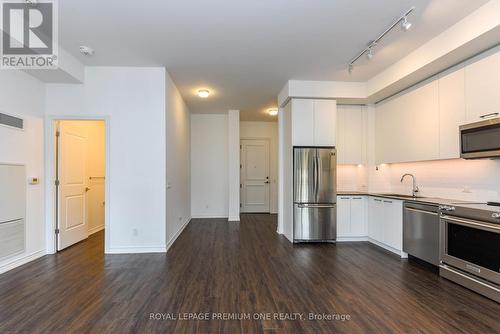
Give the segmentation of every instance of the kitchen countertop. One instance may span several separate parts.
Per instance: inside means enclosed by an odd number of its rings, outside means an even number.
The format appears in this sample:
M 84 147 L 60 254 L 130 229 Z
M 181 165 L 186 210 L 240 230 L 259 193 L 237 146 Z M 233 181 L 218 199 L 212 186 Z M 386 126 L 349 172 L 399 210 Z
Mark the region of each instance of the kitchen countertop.
M 438 205 L 451 205 L 455 204 L 458 205 L 463 204 L 467 204 L 467 202 L 458 200 L 440 198 L 428 197 L 418 197 L 416 198 L 404 196 L 406 195 L 399 196 L 396 194 L 378 193 L 374 193 L 358 191 L 338 191 L 337 194 L 339 196 L 367 196 L 388 198 L 393 199 L 412 202 L 431 204 Z

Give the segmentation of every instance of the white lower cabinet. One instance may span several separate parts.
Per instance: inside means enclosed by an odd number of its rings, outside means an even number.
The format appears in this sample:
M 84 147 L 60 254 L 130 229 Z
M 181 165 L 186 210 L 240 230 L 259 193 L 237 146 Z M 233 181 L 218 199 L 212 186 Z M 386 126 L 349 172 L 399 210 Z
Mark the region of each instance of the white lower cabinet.
M 366 208 L 367 204 L 366 200 L 366 196 L 337 196 L 337 241 L 347 241 L 366 240 L 367 232 Z
M 382 247 L 404 257 L 406 256 L 402 251 L 402 243 L 403 235 L 402 231 L 403 219 L 403 201 L 385 198 L 373 197 L 369 197 L 368 214 L 368 235 L 371 241 Z

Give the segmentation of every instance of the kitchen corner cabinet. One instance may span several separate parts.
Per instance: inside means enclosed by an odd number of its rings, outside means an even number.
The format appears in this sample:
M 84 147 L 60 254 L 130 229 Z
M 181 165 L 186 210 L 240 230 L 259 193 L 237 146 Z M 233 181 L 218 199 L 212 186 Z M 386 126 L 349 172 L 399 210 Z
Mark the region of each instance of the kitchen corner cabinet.
M 367 200 L 366 196 L 337 196 L 337 241 L 348 241 L 365 240 L 368 233 L 367 226 L 366 212 Z
M 465 93 L 466 113 L 467 123 L 481 121 L 490 118 L 500 116 L 500 96 L 499 92 L 500 82 L 500 56 L 499 47 L 495 49 L 479 56 L 480 60 L 472 59 L 473 62 L 465 67 Z
M 403 257 L 402 246 L 403 233 L 402 229 L 403 225 L 403 201 L 385 198 L 374 197 L 370 197 L 368 207 L 368 235 L 371 241 L 378 245 Z
M 337 108 L 335 100 L 292 99 L 291 103 L 292 109 L 292 142 L 293 146 L 336 146 L 336 118 Z
M 357 105 L 339 105 L 337 108 L 337 158 L 338 164 L 364 164 L 366 161 L 366 144 L 367 122 L 366 113 L 363 106 Z

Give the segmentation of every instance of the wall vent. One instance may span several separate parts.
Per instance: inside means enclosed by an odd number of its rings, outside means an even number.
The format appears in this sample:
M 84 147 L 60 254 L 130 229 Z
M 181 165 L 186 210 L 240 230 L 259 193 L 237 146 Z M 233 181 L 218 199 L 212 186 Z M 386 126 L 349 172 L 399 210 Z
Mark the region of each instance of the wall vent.
M 1 113 L 0 114 L 0 125 L 11 127 L 18 129 L 24 129 L 24 120 L 21 118 L 16 117 L 9 115 Z

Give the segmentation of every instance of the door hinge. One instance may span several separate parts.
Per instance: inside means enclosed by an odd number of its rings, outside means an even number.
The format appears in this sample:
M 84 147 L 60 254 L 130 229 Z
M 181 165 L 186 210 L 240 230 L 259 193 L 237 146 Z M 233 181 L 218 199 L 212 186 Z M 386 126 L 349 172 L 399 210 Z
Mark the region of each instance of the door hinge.
M 55 228 L 55 234 L 59 234 L 60 232 L 61 231 L 57 228 L 56 230 Z
M 56 131 L 56 137 L 59 137 L 60 135 L 60 131 Z
M 240 145 L 240 149 L 242 149 L 242 145 Z
M 240 208 L 242 208 L 242 203 L 240 203 Z
M 240 188 L 242 188 L 242 184 L 240 184 Z
M 240 164 L 240 169 L 242 169 L 242 164 Z
M 55 180 L 55 186 L 59 186 L 60 185 L 60 181 L 59 180 Z

